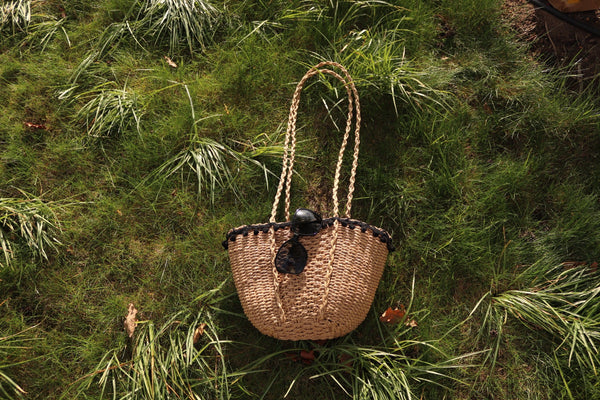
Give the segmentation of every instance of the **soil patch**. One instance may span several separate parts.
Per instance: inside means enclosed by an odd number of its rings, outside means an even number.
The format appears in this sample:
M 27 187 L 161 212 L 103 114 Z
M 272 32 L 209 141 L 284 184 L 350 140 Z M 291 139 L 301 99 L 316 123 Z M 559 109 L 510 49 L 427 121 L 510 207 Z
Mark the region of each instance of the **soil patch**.
M 504 0 L 504 15 L 511 27 L 516 31 L 519 38 L 528 43 L 534 56 L 547 62 L 554 67 L 569 67 L 569 72 L 577 75 L 575 79 L 582 88 L 600 74 L 600 37 L 586 31 L 556 16 L 527 0 Z M 600 10 L 563 14 L 568 17 L 587 25 L 600 31 Z M 547 1 L 538 1 L 550 7 Z

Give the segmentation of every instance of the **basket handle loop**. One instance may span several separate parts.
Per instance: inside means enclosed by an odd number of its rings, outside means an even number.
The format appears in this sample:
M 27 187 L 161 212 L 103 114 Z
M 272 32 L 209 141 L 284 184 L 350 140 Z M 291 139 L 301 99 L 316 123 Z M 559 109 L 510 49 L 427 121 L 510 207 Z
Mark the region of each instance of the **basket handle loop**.
M 290 201 L 291 183 L 295 158 L 296 140 L 296 122 L 301 92 L 307 80 L 316 74 L 329 74 L 343 83 L 348 95 L 348 113 L 345 131 L 339 153 L 335 171 L 333 193 L 333 217 L 339 217 L 339 204 L 338 195 L 340 176 L 344 153 L 346 148 L 352 127 L 352 120 L 355 115 L 354 146 L 353 161 L 350 175 L 348 193 L 345 212 L 345 217 L 350 218 L 352 200 L 354 189 L 360 141 L 360 130 L 361 118 L 359 96 L 353 81 L 347 70 L 338 63 L 330 61 L 324 61 L 311 68 L 297 84 L 292 100 L 284 145 L 283 166 L 269 222 L 276 222 L 277 209 L 285 185 L 285 220 L 290 221 Z M 333 70 L 324 67 L 334 67 L 342 71 L 343 77 Z

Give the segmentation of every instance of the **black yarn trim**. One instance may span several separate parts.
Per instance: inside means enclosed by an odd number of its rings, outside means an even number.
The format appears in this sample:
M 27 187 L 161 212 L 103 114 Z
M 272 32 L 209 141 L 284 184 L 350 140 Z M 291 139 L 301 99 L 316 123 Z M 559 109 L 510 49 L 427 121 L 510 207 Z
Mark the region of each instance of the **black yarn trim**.
M 362 233 L 367 233 L 369 230 L 374 237 L 378 237 L 381 242 L 386 244 L 389 252 L 395 251 L 395 247 L 393 246 L 391 237 L 387 232 L 360 221 L 347 218 L 331 218 L 323 219 L 320 225 L 324 228 L 333 226 L 335 220 L 339 221 L 342 227 L 347 227 L 350 229 L 360 228 Z M 267 233 L 272 226 L 275 231 L 283 228 L 287 228 L 291 226 L 291 222 L 284 222 L 282 223 L 269 223 L 253 225 L 248 225 L 235 229 L 233 229 L 226 234 L 226 238 L 222 243 L 223 247 L 227 250 L 229 241 L 235 241 L 238 235 L 247 236 L 251 234 L 256 235 L 260 232 Z

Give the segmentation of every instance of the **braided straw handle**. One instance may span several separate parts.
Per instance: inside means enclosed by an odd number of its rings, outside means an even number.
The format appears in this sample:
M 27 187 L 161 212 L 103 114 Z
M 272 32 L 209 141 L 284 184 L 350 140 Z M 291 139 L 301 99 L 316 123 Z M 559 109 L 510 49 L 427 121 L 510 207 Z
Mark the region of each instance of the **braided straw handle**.
M 351 77 L 346 69 L 340 64 L 330 61 L 326 61 L 318 64 L 307 72 L 297 85 L 292 100 L 284 146 L 283 167 L 271 213 L 270 222 L 276 222 L 276 215 L 281 195 L 285 185 L 285 220 L 290 221 L 291 182 L 295 157 L 296 139 L 296 122 L 301 92 L 307 80 L 316 74 L 327 74 L 333 76 L 344 84 L 348 95 L 348 113 L 345 131 L 339 153 L 334 177 L 333 198 L 333 217 L 339 217 L 339 206 L 338 195 L 340 176 L 343 158 L 352 127 L 352 121 L 354 114 L 354 104 L 356 109 L 356 118 L 354 134 L 354 148 L 353 159 L 349 182 L 349 186 L 345 212 L 345 217 L 350 218 L 352 200 L 354 189 L 360 142 L 360 130 L 361 118 L 359 96 Z M 344 77 L 329 69 L 320 69 L 327 66 L 336 67 L 343 73 Z
M 307 72 L 297 85 L 292 100 L 284 145 L 283 167 L 270 218 L 271 223 L 276 222 L 277 210 L 285 184 L 285 215 L 286 221 L 290 221 L 291 182 L 295 157 L 296 139 L 296 123 L 301 91 L 308 79 L 317 74 L 329 74 L 343 83 L 348 95 L 348 113 L 345 131 L 339 153 L 334 177 L 333 198 L 333 217 L 339 217 L 339 205 L 338 194 L 340 177 L 343 158 L 352 127 L 352 121 L 354 114 L 356 118 L 354 136 L 355 141 L 346 207 L 346 218 L 350 218 L 351 206 L 353 196 L 358 159 L 360 140 L 359 134 L 361 119 L 359 98 L 358 93 L 351 77 L 346 69 L 338 63 L 327 61 L 318 64 Z M 322 302 L 319 309 L 319 318 L 324 320 L 329 293 L 329 285 L 332 273 L 339 226 L 339 222 L 335 220 L 329 255 L 327 272 L 325 278 L 325 289 Z M 275 267 L 276 247 L 274 228 L 270 227 L 271 250 L 276 304 L 279 309 L 281 321 L 285 321 L 285 314 L 279 290 L 279 274 Z M 323 67 L 334 67 L 342 71 L 343 77 L 331 69 L 320 69 Z

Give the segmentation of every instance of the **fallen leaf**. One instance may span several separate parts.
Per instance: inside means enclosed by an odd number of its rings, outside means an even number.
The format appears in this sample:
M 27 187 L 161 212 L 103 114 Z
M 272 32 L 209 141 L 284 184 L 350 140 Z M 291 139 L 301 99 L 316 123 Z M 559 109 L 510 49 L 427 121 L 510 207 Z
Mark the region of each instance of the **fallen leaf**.
M 295 362 L 300 362 L 306 365 L 311 365 L 314 361 L 316 357 L 315 351 L 313 350 L 307 351 L 309 350 L 301 350 L 300 352 L 296 353 L 285 353 L 286 357 Z
M 393 308 L 389 307 L 380 317 L 380 321 L 385 323 L 392 324 L 396 324 L 400 322 L 404 318 L 406 311 L 404 305 L 400 305 L 400 308 L 391 309 Z
M 201 336 L 202 336 L 207 325 L 206 323 L 202 323 L 195 329 L 193 337 L 193 343 L 195 344 L 199 341 Z
M 29 128 L 36 129 L 41 129 L 46 130 L 48 129 L 47 126 L 43 125 L 44 124 L 39 124 L 28 122 L 24 122 L 24 125 Z
M 405 325 L 409 327 L 413 327 L 413 328 L 418 326 L 417 322 L 415 322 L 417 321 L 413 319 L 408 321 L 407 321 Z
M 136 316 L 138 312 L 138 311 L 131 302 L 128 307 L 128 314 L 125 319 L 124 324 L 125 329 L 127 333 L 130 338 L 133 336 L 136 326 L 137 319 Z
M 165 61 L 166 59 L 167 64 L 173 68 L 177 68 L 179 66 L 167 56 L 164 56 Z
M 307 365 L 308 365 L 312 364 L 315 359 L 315 355 L 314 350 L 306 351 L 308 350 L 301 350 L 300 353 L 300 358 L 303 363 Z

